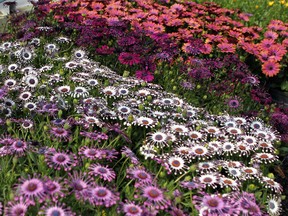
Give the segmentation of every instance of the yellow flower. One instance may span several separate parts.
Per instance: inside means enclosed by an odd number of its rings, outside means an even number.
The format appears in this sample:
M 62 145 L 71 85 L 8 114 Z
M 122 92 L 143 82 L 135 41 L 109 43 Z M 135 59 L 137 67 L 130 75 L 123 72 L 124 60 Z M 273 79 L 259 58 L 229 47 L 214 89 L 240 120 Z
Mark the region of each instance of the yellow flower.
M 274 1 L 269 1 L 268 4 L 270 7 L 274 4 Z
M 280 2 L 281 4 L 285 4 L 285 0 L 281 0 Z
M 260 7 L 257 5 L 254 7 L 257 9 Z
M 288 7 L 288 3 L 287 4 L 286 2 L 285 7 Z

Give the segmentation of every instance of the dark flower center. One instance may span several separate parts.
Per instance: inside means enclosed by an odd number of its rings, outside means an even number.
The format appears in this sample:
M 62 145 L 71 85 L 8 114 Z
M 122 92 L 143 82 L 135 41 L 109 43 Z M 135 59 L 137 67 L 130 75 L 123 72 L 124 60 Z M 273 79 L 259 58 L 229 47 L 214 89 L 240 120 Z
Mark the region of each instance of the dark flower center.
M 74 189 L 78 191 L 82 191 L 84 188 L 81 183 L 77 182 L 76 182 L 74 186 Z
M 76 53 L 76 57 L 80 58 L 82 55 L 81 53 Z
M 232 185 L 232 181 L 228 179 L 225 179 L 223 182 L 226 184 L 230 185 L 231 183 Z
M 33 183 L 29 183 L 27 187 L 27 190 L 30 192 L 32 192 L 36 190 L 37 188 L 37 184 Z
M 57 210 L 53 210 L 51 214 L 51 216 L 60 216 L 61 214 L 61 212 Z
M 16 214 L 14 215 L 19 216 L 24 215 L 25 211 L 24 209 L 18 206 L 15 210 L 14 208 L 13 214 Z
M 58 163 L 59 161 L 60 163 L 64 162 L 66 158 L 65 157 L 64 155 L 59 155 L 59 157 L 58 155 L 56 159 Z
M 91 149 L 88 151 L 88 155 L 93 156 L 95 156 L 97 152 L 95 151 L 97 150 Z
M 20 148 L 24 146 L 23 142 L 21 141 L 17 141 L 15 146 L 18 148 Z
M 195 153 L 200 155 L 204 153 L 204 150 L 200 148 L 197 148 L 195 151 Z
M 174 162 L 173 160 L 171 164 L 173 165 L 171 166 L 178 167 L 182 164 L 177 160 L 174 160 Z
M 163 140 L 163 136 L 159 134 L 155 136 L 155 138 L 158 142 L 159 141 Z
M 137 208 L 133 206 L 131 206 L 130 208 L 129 206 L 128 212 L 132 214 L 137 214 L 139 212 L 138 208 Z
M 206 177 L 202 180 L 206 183 L 209 183 L 213 181 L 214 180 L 210 177 Z
M 141 172 L 137 174 L 137 177 L 143 180 L 144 179 L 148 178 L 148 176 L 145 172 Z
M 262 154 L 260 157 L 260 158 L 265 159 L 269 158 L 267 154 Z
M 107 191 L 105 189 L 102 189 L 98 190 L 96 194 L 97 194 L 97 196 L 101 197 L 105 197 L 107 195 Z
M 148 125 L 149 123 L 149 121 L 147 120 L 142 120 L 142 124 L 144 125 Z
M 156 197 L 160 196 L 160 194 L 157 190 L 153 189 L 151 189 L 148 193 L 149 196 L 153 198 L 158 198 Z
M 214 199 L 211 199 L 207 201 L 207 204 L 212 207 L 214 207 L 214 208 L 218 206 L 219 203 L 218 200 Z
M 24 55 L 22 55 L 26 58 L 29 58 L 30 57 L 29 53 L 24 53 Z
M 107 169 L 106 169 L 102 167 L 98 168 L 98 171 L 103 174 L 107 173 Z
M 51 182 L 47 184 L 46 185 L 46 190 L 50 191 L 51 192 L 55 190 L 57 188 L 55 184 Z
M 60 135 L 64 134 L 65 130 L 64 132 L 64 129 L 58 128 L 55 130 L 56 133 Z

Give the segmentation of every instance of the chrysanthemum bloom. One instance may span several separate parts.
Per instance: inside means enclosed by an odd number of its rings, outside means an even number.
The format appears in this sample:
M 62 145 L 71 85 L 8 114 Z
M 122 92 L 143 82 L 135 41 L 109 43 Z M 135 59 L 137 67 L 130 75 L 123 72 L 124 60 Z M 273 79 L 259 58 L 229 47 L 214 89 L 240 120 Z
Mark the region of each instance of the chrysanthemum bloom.
M 121 52 L 118 58 L 118 59 L 122 65 L 123 64 L 124 64 L 132 66 L 132 65 L 140 63 L 140 61 L 141 59 L 139 54 L 135 53 Z
M 28 177 L 28 179 L 22 178 L 20 179 L 20 183 L 16 185 L 17 187 L 17 192 L 27 200 L 36 201 L 36 200 L 41 201 L 45 195 L 45 192 L 43 182 L 42 180 L 35 177 Z
M 71 138 L 70 136 L 70 132 L 67 130 L 63 128 L 57 127 L 52 127 L 50 131 L 51 136 L 52 138 L 66 141 L 70 139 Z
M 17 201 L 12 201 L 8 202 L 8 203 L 4 208 L 4 215 L 7 216 L 24 216 L 27 212 L 29 206 L 30 201 L 25 200 L 23 197 L 19 197 L 21 198 L 17 198 Z
M 114 171 L 110 168 L 107 167 L 109 166 L 106 166 L 98 164 L 92 164 L 89 166 L 89 170 L 90 170 L 89 174 L 94 176 L 98 176 L 102 179 L 106 180 L 107 181 L 112 181 L 116 176 Z
M 280 72 L 280 64 L 273 60 L 270 60 L 266 61 L 266 62 L 262 64 L 262 71 L 266 76 L 271 77 L 275 76 L 276 75 Z
M 118 195 L 118 194 L 107 188 L 102 186 L 95 186 L 90 189 L 89 198 L 89 202 L 94 205 L 99 206 L 99 205 L 107 207 L 109 207 L 116 204 L 119 199 L 120 199 Z
M 125 216 L 141 216 L 143 211 L 141 206 L 134 204 L 136 203 L 130 202 L 125 202 L 127 203 L 123 203 L 121 207 L 122 210 L 125 214 Z
M 268 196 L 267 203 L 267 209 L 268 213 L 272 216 L 279 216 L 281 213 L 281 198 L 276 196 L 277 195 L 270 195 L 272 196 Z
M 65 182 L 72 190 L 72 194 L 73 192 L 77 200 L 87 200 L 88 198 L 86 196 L 93 184 L 93 179 L 85 173 L 78 172 L 74 171 L 73 174 L 69 173 L 69 178 L 65 180 Z
M 66 207 L 65 206 L 64 204 L 52 203 L 48 204 L 47 204 L 41 207 L 40 211 L 38 213 L 39 215 L 52 216 L 56 216 L 54 215 L 61 216 L 75 216 L 76 214 L 71 211 L 70 208 Z
M 208 194 L 204 194 L 204 196 L 203 197 L 197 196 L 193 196 L 193 203 L 198 211 L 202 212 L 204 211 L 208 213 L 208 215 L 216 215 L 220 216 L 233 215 L 233 214 L 235 210 L 231 204 L 229 202 L 227 197 L 223 197 L 217 194 L 213 195 Z
M 48 166 L 57 170 L 61 170 L 62 168 L 66 171 L 68 171 L 70 170 L 77 165 L 77 157 L 73 153 L 67 154 L 69 153 L 59 152 L 55 151 L 57 150 L 51 150 L 46 153 L 45 154 L 45 160 Z
M 153 180 L 152 176 L 143 168 L 141 167 L 133 167 L 135 168 L 131 168 L 127 169 L 127 177 L 136 181 L 137 183 L 137 185 L 148 183 L 151 183 Z
M 165 198 L 164 195 L 163 191 L 157 187 L 152 185 L 147 185 L 141 185 L 142 196 L 146 198 L 144 205 L 149 206 L 153 205 L 156 209 L 162 210 L 168 208 L 170 204 L 170 201 Z

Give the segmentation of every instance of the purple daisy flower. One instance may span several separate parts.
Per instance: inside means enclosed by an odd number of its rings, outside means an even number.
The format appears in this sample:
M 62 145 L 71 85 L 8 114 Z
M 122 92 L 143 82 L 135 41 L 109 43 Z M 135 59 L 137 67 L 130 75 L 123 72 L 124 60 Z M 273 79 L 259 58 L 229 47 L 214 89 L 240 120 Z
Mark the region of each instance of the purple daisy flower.
M 74 173 L 72 174 L 68 173 L 69 177 L 65 182 L 68 186 L 69 185 L 71 189 L 72 187 L 72 191 L 75 195 L 76 199 L 81 200 L 86 199 L 87 190 L 91 188 L 92 186 L 93 179 L 85 173 L 72 172 Z
M 77 165 L 77 159 L 76 155 L 72 153 L 68 154 L 63 152 L 58 152 L 54 149 L 51 150 L 45 153 L 45 160 L 48 166 L 57 170 L 64 168 L 65 171 L 69 171 L 70 170 Z
M 125 214 L 125 216 L 142 216 L 142 214 L 143 210 L 142 210 L 141 206 L 134 204 L 136 203 L 131 202 L 127 202 L 123 204 L 122 209 L 122 210 Z
M 119 198 L 118 194 L 112 192 L 112 191 L 105 187 L 101 186 L 96 186 L 90 189 L 89 199 L 90 203 L 97 206 L 102 205 L 106 207 L 111 207 L 109 206 L 115 205 L 120 198 Z
M 135 168 L 131 168 L 127 169 L 127 177 L 129 178 L 137 181 L 137 185 L 136 183 L 135 186 L 147 183 L 151 183 L 153 180 L 151 175 L 141 167 L 133 167 Z
M 60 198 L 65 196 L 64 189 L 65 191 L 65 189 L 61 183 L 57 180 L 54 179 L 52 180 L 48 178 L 43 181 L 44 189 L 46 196 L 47 197 L 43 199 L 50 199 L 54 202 L 55 202 Z
M 53 138 L 54 138 L 67 141 L 68 140 L 72 137 L 70 137 L 70 132 L 67 130 L 63 128 L 57 127 L 52 127 L 50 131 L 50 133 L 52 137 Z
M 131 162 L 135 165 L 138 165 L 140 163 L 137 157 L 133 152 L 131 149 L 126 146 L 124 146 L 121 150 L 122 154 L 129 158 L 130 158 Z
M 4 215 L 9 216 L 24 216 L 26 213 L 30 204 L 29 203 L 29 202 L 22 197 L 18 198 L 17 199 L 17 200 L 10 202 L 4 207 Z
M 9 135 L 5 135 L 1 137 L 0 140 L 0 144 L 7 146 L 8 146 L 12 145 L 15 140 L 14 138 L 13 138 Z
M 38 213 L 39 215 L 52 216 L 72 216 L 77 215 L 71 211 L 70 208 L 64 206 L 66 205 L 62 204 L 53 204 L 53 203 L 49 205 L 44 205 Z
M 15 140 L 10 147 L 10 149 L 12 153 L 17 155 L 19 156 L 23 156 L 25 153 L 28 147 L 27 143 L 23 141 L 19 140 Z
M 201 184 L 202 183 L 197 183 L 193 181 L 182 181 L 180 184 L 181 187 L 186 188 L 190 190 L 197 189 L 201 189 L 205 188 L 205 185 Z
M 100 149 L 92 148 L 86 147 L 88 146 L 84 146 L 80 148 L 78 154 L 82 156 L 83 159 L 88 159 L 93 160 L 100 159 L 101 157 L 101 153 L 102 153 Z
M 108 168 L 108 166 L 101 165 L 97 163 L 98 164 L 92 164 L 90 165 L 89 170 L 92 170 L 88 173 L 91 175 L 95 176 L 99 176 L 100 178 L 110 182 L 111 181 L 116 178 L 115 172 L 110 168 Z
M 38 200 L 41 201 L 45 195 L 44 184 L 43 186 L 43 181 L 35 177 L 31 178 L 30 177 L 27 179 L 20 179 L 21 183 L 17 185 L 18 193 L 26 199 L 32 201 Z
M 203 212 L 203 211 L 209 213 L 209 215 L 223 215 L 221 216 L 228 215 L 236 215 L 234 214 L 236 210 L 236 209 L 233 208 L 232 205 L 230 205 L 228 197 L 221 196 L 216 194 L 210 195 L 211 194 L 206 194 L 202 197 L 198 196 L 193 196 L 193 203 L 198 211 Z
M 241 102 L 240 98 L 235 96 L 235 97 L 230 98 L 227 103 L 229 107 L 229 108 L 233 109 L 237 109 L 241 106 Z
M 161 210 L 168 208 L 171 203 L 170 202 L 170 201 L 165 199 L 163 191 L 158 188 L 158 187 L 151 185 L 143 185 L 141 186 L 142 196 L 148 199 L 143 203 L 147 206 L 151 206 L 152 203 L 156 209 L 163 209 Z

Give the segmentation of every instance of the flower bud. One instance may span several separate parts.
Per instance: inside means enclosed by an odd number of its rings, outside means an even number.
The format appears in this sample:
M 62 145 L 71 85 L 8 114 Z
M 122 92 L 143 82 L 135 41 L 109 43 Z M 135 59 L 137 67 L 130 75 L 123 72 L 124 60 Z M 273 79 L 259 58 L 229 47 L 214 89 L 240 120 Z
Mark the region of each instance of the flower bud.
M 201 85 L 199 83 L 196 87 L 196 89 L 200 89 L 201 87 Z
M 249 190 L 254 191 L 257 187 L 256 188 L 255 184 L 249 184 L 248 187 Z
M 185 175 L 184 181 L 191 181 L 192 177 L 188 175 L 186 177 Z
M 267 177 L 272 178 L 270 179 L 275 179 L 275 177 L 273 173 L 268 173 Z
M 173 91 L 177 91 L 178 90 L 177 86 L 173 86 Z
M 197 169 L 197 165 L 193 164 L 194 165 L 190 166 L 190 171 L 195 172 Z

